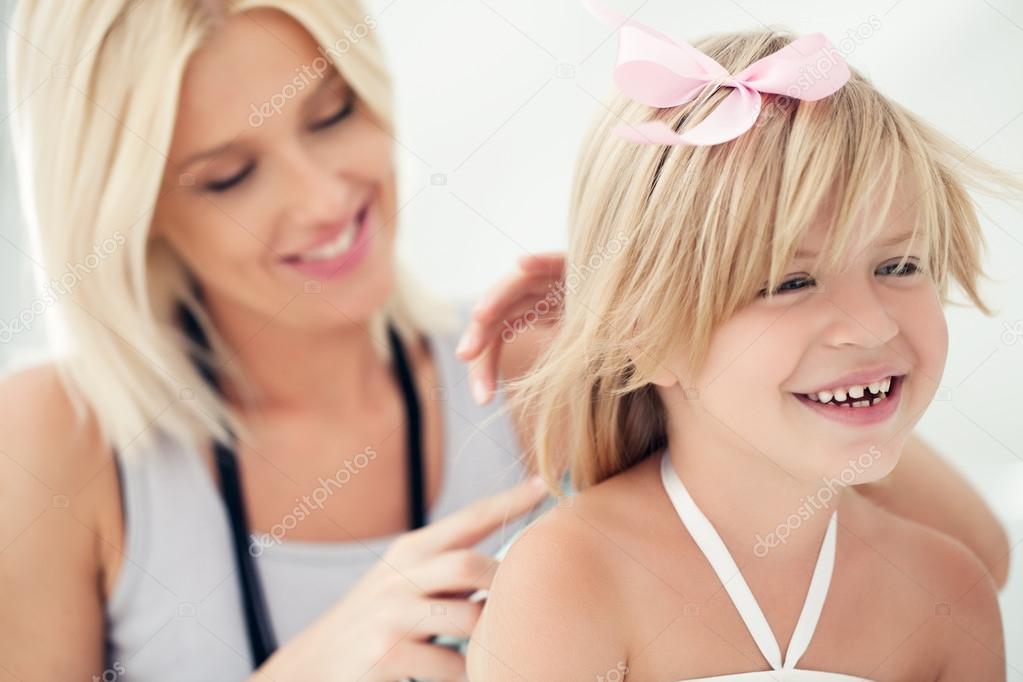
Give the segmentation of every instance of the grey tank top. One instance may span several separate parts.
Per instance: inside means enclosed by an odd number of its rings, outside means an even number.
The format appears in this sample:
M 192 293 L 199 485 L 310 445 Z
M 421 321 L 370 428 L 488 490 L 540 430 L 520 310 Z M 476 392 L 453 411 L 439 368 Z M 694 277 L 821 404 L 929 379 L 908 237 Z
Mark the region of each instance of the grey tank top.
M 196 449 L 162 436 L 153 449 L 119 458 L 125 514 L 125 547 L 120 571 L 106 609 L 108 671 L 122 681 L 153 682 L 195 680 L 226 682 L 245 679 L 252 672 L 226 511 L 215 482 Z M 493 416 L 504 404 L 500 394 L 487 406 L 478 406 L 471 397 L 467 379 L 468 368 L 453 353 L 460 331 L 430 335 L 443 409 L 444 469 L 440 495 L 428 511 L 428 521 L 438 520 L 471 502 L 509 488 L 526 477 L 517 436 L 507 414 Z M 284 539 L 261 543 L 256 562 L 266 593 L 268 608 L 278 642 L 282 644 L 312 623 L 345 593 L 380 557 L 398 534 L 348 542 L 315 542 Z M 508 522 L 475 547 L 493 555 L 536 517 L 535 513 Z

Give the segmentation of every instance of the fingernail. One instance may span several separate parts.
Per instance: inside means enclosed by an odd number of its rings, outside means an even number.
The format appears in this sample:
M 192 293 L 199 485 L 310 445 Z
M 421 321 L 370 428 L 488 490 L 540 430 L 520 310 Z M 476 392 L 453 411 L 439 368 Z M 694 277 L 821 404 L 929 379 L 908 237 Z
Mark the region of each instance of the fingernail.
M 539 490 L 546 490 L 546 485 L 545 481 L 542 476 L 538 475 L 533 475 L 529 480 L 530 486 L 535 488 Z

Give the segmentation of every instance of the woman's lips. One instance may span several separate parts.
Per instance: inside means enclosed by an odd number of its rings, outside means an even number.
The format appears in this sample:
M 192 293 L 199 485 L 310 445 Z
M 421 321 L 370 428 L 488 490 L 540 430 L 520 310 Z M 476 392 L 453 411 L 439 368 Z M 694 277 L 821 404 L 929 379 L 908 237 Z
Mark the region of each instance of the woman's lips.
M 309 278 L 321 280 L 330 280 L 340 278 L 358 266 L 365 258 L 371 249 L 371 240 L 373 235 L 376 215 L 376 201 L 370 201 L 357 214 L 354 226 L 349 226 L 346 230 L 354 230 L 350 245 L 343 251 L 336 255 L 324 258 L 310 259 L 307 253 L 315 248 L 308 248 L 305 259 L 297 255 L 284 258 L 283 263 Z M 326 242 L 322 242 L 316 248 L 323 249 L 333 240 L 345 238 L 346 233 L 342 231 Z

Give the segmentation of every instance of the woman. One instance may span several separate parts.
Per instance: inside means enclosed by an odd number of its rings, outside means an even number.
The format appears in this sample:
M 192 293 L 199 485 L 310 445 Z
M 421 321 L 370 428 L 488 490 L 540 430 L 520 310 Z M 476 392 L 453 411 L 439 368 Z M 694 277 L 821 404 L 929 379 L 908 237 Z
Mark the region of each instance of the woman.
M 21 3 L 12 22 L 11 100 L 20 103 L 13 120 L 25 197 L 50 278 L 69 268 L 77 275 L 60 303 L 72 350 L 57 362 L 8 377 L 0 387 L 3 478 L 0 618 L 18 625 L 0 640 L 0 660 L 19 679 L 243 679 L 257 666 L 264 679 L 458 679 L 465 671 L 460 654 L 429 642 L 435 636 L 465 637 L 472 631 L 481 607 L 467 595 L 488 585 L 495 563 L 488 557 L 543 496 L 523 479 L 529 467 L 517 445 L 529 422 L 471 402 L 452 333 L 467 316 L 446 323 L 393 266 L 393 244 L 397 214 L 388 82 L 373 33 L 377 26 L 354 1 L 317 0 L 257 2 L 93 0 L 75 5 L 47 0 Z M 559 278 L 561 258 L 539 258 L 497 288 L 470 327 L 461 355 L 478 358 L 484 403 L 496 376 L 523 372 L 546 335 L 541 325 L 501 342 L 502 322 L 523 316 L 524 302 Z M 920 446 L 919 464 L 891 485 L 893 509 L 917 494 L 958 495 L 955 519 L 925 519 L 971 543 L 994 566 L 1004 555 L 999 528 L 973 493 Z

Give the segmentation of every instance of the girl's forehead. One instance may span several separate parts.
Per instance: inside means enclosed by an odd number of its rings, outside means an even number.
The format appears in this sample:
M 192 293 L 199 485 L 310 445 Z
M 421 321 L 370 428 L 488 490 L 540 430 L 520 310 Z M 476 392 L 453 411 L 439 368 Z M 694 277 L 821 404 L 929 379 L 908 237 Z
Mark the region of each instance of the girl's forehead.
M 886 202 L 886 188 L 880 188 L 873 196 L 863 197 L 859 204 L 862 208 L 842 224 L 838 224 L 838 208 L 837 197 L 833 194 L 822 202 L 813 220 L 796 240 L 795 257 L 804 257 L 817 254 L 835 240 L 843 245 L 843 251 L 857 253 L 869 248 L 894 245 L 909 240 L 914 230 L 914 222 L 918 217 L 918 203 L 904 183 L 900 182 L 891 191 L 891 198 Z

